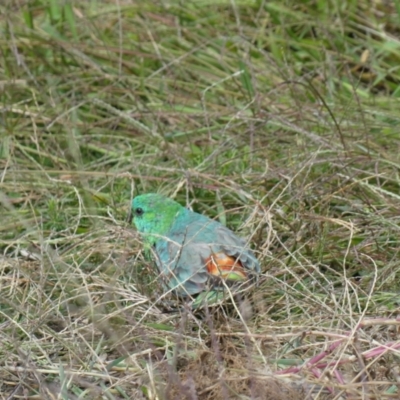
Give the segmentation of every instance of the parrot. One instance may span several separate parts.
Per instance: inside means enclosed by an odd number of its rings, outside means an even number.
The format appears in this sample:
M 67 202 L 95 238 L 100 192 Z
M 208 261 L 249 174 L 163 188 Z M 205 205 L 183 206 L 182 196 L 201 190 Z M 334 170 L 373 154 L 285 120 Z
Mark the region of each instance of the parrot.
M 251 249 L 247 246 L 245 241 L 237 236 L 228 228 L 219 222 L 199 213 L 192 211 L 170 198 L 157 193 L 147 193 L 135 197 L 131 204 L 131 219 L 142 237 L 145 248 L 150 249 L 153 255 L 165 289 L 175 293 L 180 297 L 193 299 L 193 308 L 197 307 L 206 301 L 220 299 L 219 295 L 224 287 L 223 280 L 227 284 L 233 284 L 248 281 L 260 273 L 260 264 Z M 204 295 L 197 298 L 200 293 Z

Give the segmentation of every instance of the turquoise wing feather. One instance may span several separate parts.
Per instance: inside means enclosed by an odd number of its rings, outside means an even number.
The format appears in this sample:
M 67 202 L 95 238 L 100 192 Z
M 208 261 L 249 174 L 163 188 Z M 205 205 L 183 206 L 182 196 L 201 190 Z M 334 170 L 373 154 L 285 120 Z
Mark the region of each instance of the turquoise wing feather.
M 260 266 L 252 251 L 246 247 L 246 243 L 223 225 L 202 215 L 183 208 L 177 217 L 166 237 L 158 241 L 155 247 L 157 265 L 160 271 L 162 279 L 167 287 L 182 296 L 194 295 L 205 290 L 210 277 L 206 268 L 206 261 L 212 253 L 218 253 L 222 252 L 239 260 L 242 266 L 249 271 L 260 272 Z

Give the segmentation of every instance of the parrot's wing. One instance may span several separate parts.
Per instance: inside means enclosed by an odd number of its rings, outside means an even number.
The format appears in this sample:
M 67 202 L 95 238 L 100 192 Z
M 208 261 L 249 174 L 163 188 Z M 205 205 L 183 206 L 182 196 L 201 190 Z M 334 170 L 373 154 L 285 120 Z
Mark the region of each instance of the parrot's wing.
M 157 248 L 157 264 L 161 273 L 161 277 L 169 288 L 182 296 L 186 296 L 196 294 L 204 290 L 206 286 L 209 276 L 205 266 L 205 261 L 210 252 L 208 247 L 198 243 L 192 242 L 186 243 L 180 238 L 175 237 L 164 241 Z
M 206 224 L 193 223 L 187 226 L 185 232 L 173 232 L 157 246 L 158 259 L 157 263 L 163 278 L 169 288 L 184 296 L 196 294 L 204 291 L 211 276 L 216 276 L 231 281 L 243 281 L 247 279 L 249 271 L 260 272 L 259 263 L 250 249 L 246 249 L 245 242 L 224 226 L 209 219 Z
M 241 266 L 248 270 L 260 273 L 260 267 L 259 263 L 251 249 L 250 250 L 248 246 L 245 241 L 237 236 L 230 230 L 224 226 L 219 224 L 215 232 L 217 237 L 215 245 L 212 247 L 217 248 L 217 252 L 221 252 L 225 254 L 230 257 L 232 257 L 239 262 L 240 262 Z

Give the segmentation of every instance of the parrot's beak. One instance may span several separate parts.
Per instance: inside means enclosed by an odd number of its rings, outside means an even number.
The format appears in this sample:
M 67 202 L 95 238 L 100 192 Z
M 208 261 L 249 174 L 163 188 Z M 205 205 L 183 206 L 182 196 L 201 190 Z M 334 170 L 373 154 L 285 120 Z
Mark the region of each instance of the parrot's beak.
M 130 209 L 127 216 L 126 221 L 127 222 L 131 224 L 132 222 L 133 217 L 132 213 L 132 209 L 130 207 Z

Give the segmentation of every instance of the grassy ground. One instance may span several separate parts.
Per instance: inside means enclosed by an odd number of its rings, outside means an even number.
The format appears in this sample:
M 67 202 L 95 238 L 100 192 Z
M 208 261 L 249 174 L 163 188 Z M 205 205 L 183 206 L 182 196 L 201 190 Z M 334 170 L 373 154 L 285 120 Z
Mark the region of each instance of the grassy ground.
M 0 398 L 83 399 L 376 399 L 399 398 L 399 270 L 400 68 L 400 2 L 368 1 L 165 1 L 135 2 L 127 0 L 8 2 L 0 4 L 0 140 L 0 208 Z M 153 264 L 143 257 L 141 239 L 125 221 L 130 199 L 137 193 L 159 191 L 221 221 L 244 237 L 251 237 L 264 274 L 245 302 L 194 315 L 190 312 L 165 313 Z

